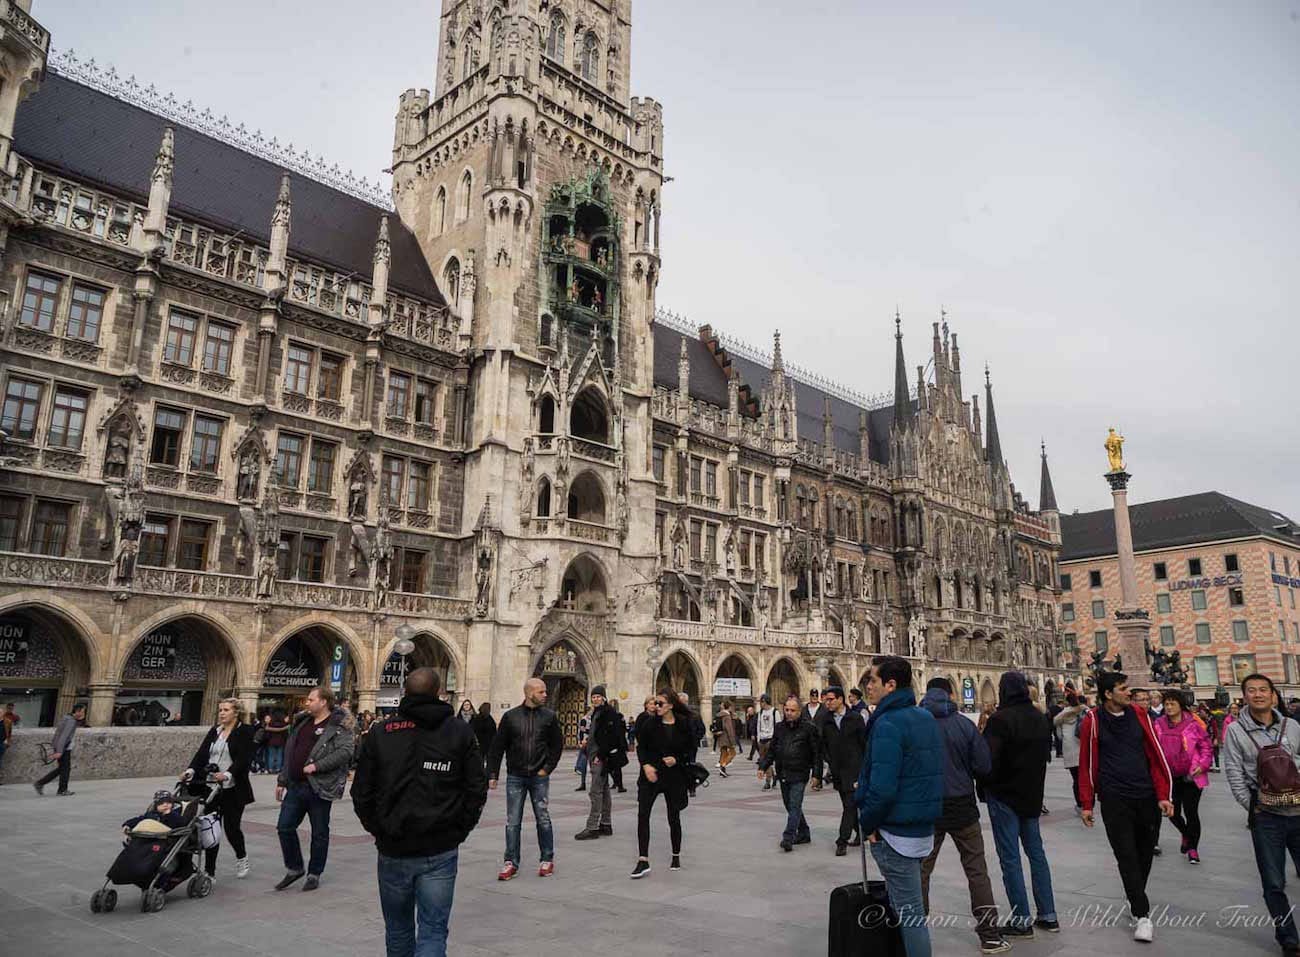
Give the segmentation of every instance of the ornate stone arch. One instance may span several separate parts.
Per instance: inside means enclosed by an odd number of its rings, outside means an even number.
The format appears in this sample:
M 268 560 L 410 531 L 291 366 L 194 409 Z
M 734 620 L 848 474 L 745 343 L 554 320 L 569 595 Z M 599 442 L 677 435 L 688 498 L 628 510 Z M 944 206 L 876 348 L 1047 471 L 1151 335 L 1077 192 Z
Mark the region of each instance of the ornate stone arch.
M 208 602 L 186 601 L 168 607 L 134 626 L 131 636 L 125 636 L 115 657 L 114 668 L 119 675 L 134 650 L 147 635 L 159 628 L 179 619 L 193 619 L 202 622 L 212 633 L 229 654 L 235 666 L 232 684 L 237 688 L 251 684 L 248 656 L 233 637 L 240 632 L 231 621 Z
M 465 661 L 461 648 L 444 633 L 438 626 L 428 622 L 408 621 L 417 636 L 427 636 L 433 639 L 453 663 L 459 675 L 465 676 Z M 394 633 L 387 641 L 380 645 L 379 654 L 373 666 L 367 687 L 379 687 L 384 666 L 393 653 L 394 646 L 398 639 Z
M 318 627 L 335 634 L 344 641 L 348 648 L 348 652 L 358 677 L 373 672 L 374 668 L 369 648 L 363 643 L 350 626 L 328 613 L 320 612 L 309 612 L 294 619 L 280 628 L 265 645 L 266 650 L 256 663 L 254 681 L 259 681 L 275 653 L 287 639 L 309 628 Z
M 88 683 L 112 682 L 106 667 L 111 656 L 108 638 L 82 609 L 46 589 L 22 591 L 0 598 L 0 615 L 16 614 L 28 609 L 54 617 L 68 623 L 76 633 L 76 644 L 74 648 L 84 654 Z

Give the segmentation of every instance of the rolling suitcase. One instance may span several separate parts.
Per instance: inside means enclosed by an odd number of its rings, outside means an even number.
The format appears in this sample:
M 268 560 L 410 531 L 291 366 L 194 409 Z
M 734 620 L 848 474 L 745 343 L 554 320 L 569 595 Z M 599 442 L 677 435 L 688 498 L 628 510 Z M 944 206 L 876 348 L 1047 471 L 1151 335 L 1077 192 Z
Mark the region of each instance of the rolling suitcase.
M 829 910 L 828 957 L 905 957 L 905 950 L 895 914 L 889 904 L 885 881 L 869 881 L 867 872 L 866 843 L 865 839 L 860 848 L 862 856 L 862 881 L 837 887 L 831 892 Z

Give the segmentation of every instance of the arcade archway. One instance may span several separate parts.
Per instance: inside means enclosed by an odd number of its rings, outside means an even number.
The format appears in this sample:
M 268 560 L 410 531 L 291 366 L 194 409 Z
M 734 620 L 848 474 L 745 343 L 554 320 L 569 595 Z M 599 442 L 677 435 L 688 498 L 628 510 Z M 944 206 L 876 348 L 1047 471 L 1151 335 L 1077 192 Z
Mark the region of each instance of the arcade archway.
M 13 703 L 21 719 L 20 727 L 49 727 L 83 695 L 92 675 L 92 653 L 88 638 L 69 617 L 43 605 L 17 606 L 0 616 L 0 700 Z
M 714 680 L 712 690 L 715 712 L 719 709 L 723 701 L 731 701 L 737 715 L 743 719 L 745 709 L 756 703 L 756 693 L 754 689 L 754 673 L 747 661 L 737 653 L 726 657 L 718 667 Z
M 569 565 L 561 578 L 560 606 L 568 610 L 605 614 L 607 610 L 607 588 L 604 573 L 599 563 L 586 554 L 577 557 Z
M 395 651 L 390 653 L 381 670 L 376 707 L 381 713 L 390 711 L 396 708 L 400 700 L 405 675 L 418 668 L 430 667 L 438 674 L 444 699 L 455 702 L 459 688 L 459 675 L 455 660 L 446 644 L 437 636 L 429 632 L 419 632 L 411 638 L 414 648 L 405 661 Z
M 304 626 L 285 637 L 277 646 L 261 672 L 257 714 L 281 712 L 290 716 L 300 709 L 309 691 L 316 686 L 337 686 L 336 692 L 340 701 L 352 703 L 359 685 L 352 645 L 343 634 L 326 624 L 314 624 Z
M 782 657 L 775 662 L 769 672 L 766 684 L 766 690 L 774 706 L 780 710 L 786 698 L 791 694 L 799 697 L 799 684 L 797 671 L 791 661 L 787 658 Z
M 678 692 L 687 692 L 691 708 L 698 708 L 701 696 L 701 675 L 699 667 L 693 659 L 683 651 L 676 651 L 667 657 L 660 667 L 655 679 L 654 692 L 670 688 Z
M 231 694 L 236 684 L 237 670 L 235 654 L 229 638 L 216 623 L 197 615 L 184 615 L 146 626 L 123 661 L 112 721 L 116 725 L 133 726 L 206 724 L 215 720 L 218 700 Z

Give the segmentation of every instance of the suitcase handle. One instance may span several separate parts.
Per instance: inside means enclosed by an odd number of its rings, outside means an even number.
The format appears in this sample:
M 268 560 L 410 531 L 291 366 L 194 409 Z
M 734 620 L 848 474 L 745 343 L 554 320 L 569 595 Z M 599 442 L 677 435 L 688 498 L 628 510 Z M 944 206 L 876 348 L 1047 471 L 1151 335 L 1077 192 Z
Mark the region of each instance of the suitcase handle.
M 867 862 L 867 840 L 866 835 L 860 835 L 860 847 L 862 862 L 862 885 L 864 894 L 869 894 L 869 880 Z

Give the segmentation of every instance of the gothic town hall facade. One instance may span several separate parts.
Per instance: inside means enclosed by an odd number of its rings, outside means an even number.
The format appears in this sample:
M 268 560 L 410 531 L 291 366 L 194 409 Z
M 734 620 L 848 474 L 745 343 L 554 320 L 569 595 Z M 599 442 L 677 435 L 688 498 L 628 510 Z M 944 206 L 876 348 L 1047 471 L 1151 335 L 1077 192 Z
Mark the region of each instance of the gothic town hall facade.
M 526 676 L 543 676 L 571 734 L 588 687 L 600 682 L 633 713 L 653 683 L 672 682 L 709 715 L 718 700 L 861 682 L 874 653 L 907 654 L 924 676 L 949 675 L 970 707 L 992 699 L 999 671 L 1020 666 L 1048 694 L 1066 679 L 1055 622 L 1059 522 L 1044 455 L 1038 512 L 1015 491 L 1002 455 L 991 385 L 966 394 L 958 338 L 942 320 L 922 347 L 882 320 L 894 347 L 892 400 L 874 402 L 786 365 L 778 335 L 767 355 L 657 309 L 666 130 L 660 103 L 630 95 L 631 13 L 629 0 L 442 0 L 435 91 L 409 89 L 398 97 L 390 195 L 74 56 L 49 59 L 50 35 L 21 0 L 5 5 L 0 110 L 0 388 L 0 698 L 17 701 L 31 724 L 47 723 L 76 696 L 89 699 L 91 724 L 201 723 L 229 693 L 258 708 L 291 707 L 311 684 L 332 683 L 360 710 L 394 706 L 403 667 L 438 667 L 454 697 L 511 706 Z

